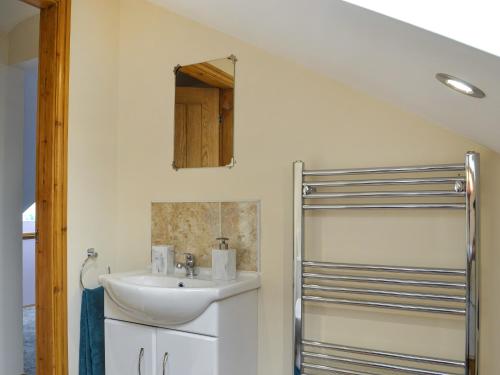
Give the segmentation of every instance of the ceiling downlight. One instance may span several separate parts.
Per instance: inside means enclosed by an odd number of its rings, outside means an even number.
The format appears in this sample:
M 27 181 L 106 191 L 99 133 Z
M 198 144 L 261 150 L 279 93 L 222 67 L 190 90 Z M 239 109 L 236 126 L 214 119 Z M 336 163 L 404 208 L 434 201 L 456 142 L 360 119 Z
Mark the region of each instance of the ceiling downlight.
M 468 96 L 476 98 L 483 98 L 487 95 L 481 89 L 474 85 L 466 81 L 456 77 L 450 75 L 445 73 L 436 73 L 436 79 L 449 88 L 453 90 Z

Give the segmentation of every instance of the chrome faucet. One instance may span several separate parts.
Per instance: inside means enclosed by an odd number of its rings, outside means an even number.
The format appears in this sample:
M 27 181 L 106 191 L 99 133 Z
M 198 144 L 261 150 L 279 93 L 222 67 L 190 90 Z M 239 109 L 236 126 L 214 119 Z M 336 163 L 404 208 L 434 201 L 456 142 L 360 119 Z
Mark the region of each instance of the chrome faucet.
M 176 266 L 177 269 L 182 269 L 183 267 L 186 271 L 186 277 L 191 278 L 195 277 L 196 276 L 195 269 L 195 258 L 193 254 L 189 253 L 184 253 L 185 257 L 185 263 L 177 263 Z

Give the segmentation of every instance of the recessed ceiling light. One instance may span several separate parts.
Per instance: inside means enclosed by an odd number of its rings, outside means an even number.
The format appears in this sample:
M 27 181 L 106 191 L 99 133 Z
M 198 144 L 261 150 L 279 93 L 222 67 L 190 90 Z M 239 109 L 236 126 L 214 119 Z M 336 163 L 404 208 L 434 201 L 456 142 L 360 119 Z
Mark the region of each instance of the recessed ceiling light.
M 475 86 L 459 78 L 443 73 L 438 73 L 435 78 L 448 87 L 456 91 L 469 96 L 477 98 L 484 98 L 486 95 L 482 90 Z

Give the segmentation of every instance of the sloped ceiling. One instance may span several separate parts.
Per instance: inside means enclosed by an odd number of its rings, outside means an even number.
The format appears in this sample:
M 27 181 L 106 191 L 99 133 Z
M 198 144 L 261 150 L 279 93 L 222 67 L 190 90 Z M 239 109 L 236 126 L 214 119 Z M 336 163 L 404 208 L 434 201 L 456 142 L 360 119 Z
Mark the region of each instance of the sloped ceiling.
M 500 58 L 427 31 L 339 0 L 149 0 L 174 12 L 269 51 L 274 54 L 280 55 L 371 95 L 383 99 L 500 152 Z M 474 99 L 452 91 L 435 80 L 434 75 L 439 72 L 444 72 L 464 79 L 483 89 L 488 96 L 484 99 Z
M 500 24 L 497 19 L 500 11 L 500 5 L 497 1 L 485 0 L 464 1 L 450 0 L 428 1 L 416 0 L 344 0 L 344 1 L 376 12 L 438 34 L 500 57 L 500 43 L 498 43 L 498 35 L 500 35 Z
M 11 31 L 18 23 L 33 16 L 38 13 L 38 9 L 32 6 L 25 4 L 18 0 L 0 0 L 0 33 L 7 33 Z

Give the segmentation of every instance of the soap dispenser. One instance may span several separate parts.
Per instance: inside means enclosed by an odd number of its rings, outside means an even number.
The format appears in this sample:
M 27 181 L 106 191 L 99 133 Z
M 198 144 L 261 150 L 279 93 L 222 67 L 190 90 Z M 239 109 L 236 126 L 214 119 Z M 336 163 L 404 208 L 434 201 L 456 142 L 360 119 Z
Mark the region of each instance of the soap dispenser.
M 230 249 L 227 242 L 229 239 L 225 237 L 221 237 L 216 239 L 219 240 L 218 249 L 212 249 L 212 280 L 222 280 L 227 281 L 236 279 L 236 252 L 234 249 Z

